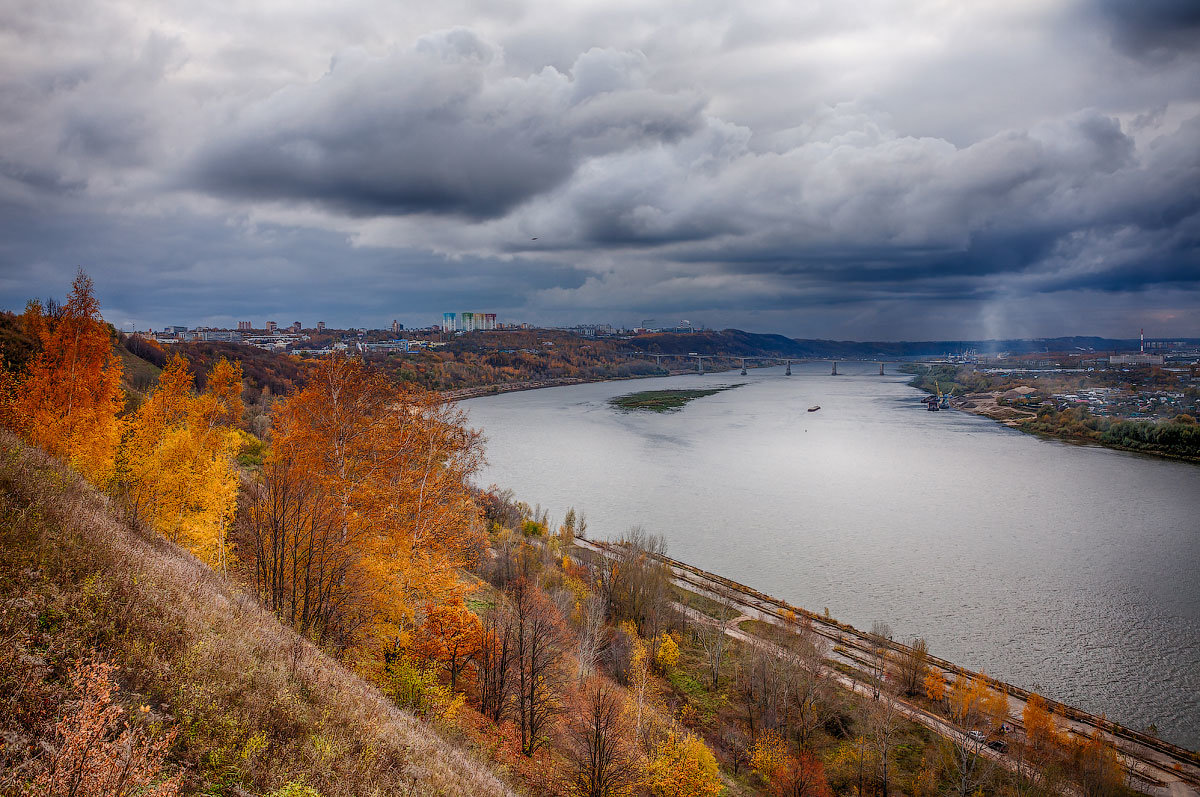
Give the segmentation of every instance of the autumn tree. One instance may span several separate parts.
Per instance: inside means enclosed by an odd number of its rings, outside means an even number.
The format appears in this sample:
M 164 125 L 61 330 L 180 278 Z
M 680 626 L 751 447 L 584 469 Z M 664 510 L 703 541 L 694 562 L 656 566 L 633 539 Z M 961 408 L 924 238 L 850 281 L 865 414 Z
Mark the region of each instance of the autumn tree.
M 937 705 L 941 705 L 945 701 L 947 694 L 945 677 L 940 670 L 934 669 L 930 669 L 925 676 L 923 685 L 925 696 L 932 702 Z
M 441 666 L 449 676 L 451 690 L 457 689 L 459 678 L 468 664 L 479 651 L 482 627 L 479 619 L 460 597 L 440 604 L 432 604 L 425 607 L 425 618 L 414 634 L 413 649 L 419 655 Z
M 979 673 L 970 678 L 960 675 L 952 685 L 947 698 L 952 718 L 962 727 L 976 733 L 968 733 L 956 742 L 948 742 L 943 745 L 945 769 L 950 775 L 960 797 L 968 797 L 991 775 L 994 765 L 984 752 L 986 746 L 983 734 L 978 728 L 991 729 L 998 727 L 1008 715 L 1007 694 L 1001 690 L 992 688 L 985 674 Z
M 715 758 L 704 742 L 692 734 L 671 732 L 656 745 L 645 767 L 644 786 L 653 797 L 716 797 L 723 790 Z
M 100 315 L 92 280 L 80 269 L 73 283 L 67 303 L 51 313 L 37 301 L 30 302 L 22 319 L 27 331 L 41 346 L 24 375 L 10 375 L 5 379 L 9 405 L 6 422 L 31 443 L 61 457 L 93 484 L 106 485 L 113 474 L 122 429 L 117 416 L 125 402 L 120 387 L 121 363 L 113 348 L 110 332 Z
M 630 650 L 628 674 L 628 684 L 633 697 L 634 733 L 640 743 L 644 738 L 646 727 L 646 717 L 653 702 L 651 675 L 652 653 L 646 643 L 639 637 L 635 624 L 631 621 L 627 621 L 621 627 L 630 644 Z
M 233 458 L 241 443 L 232 426 L 241 418 L 241 367 L 221 359 L 208 378 L 214 389 L 199 395 L 193 391 L 193 377 L 185 360 L 177 354 L 161 373 L 157 390 L 139 407 L 131 422 L 123 448 L 124 476 L 128 483 L 131 506 L 166 538 L 185 547 L 215 568 L 224 569 L 227 559 L 227 532 L 236 508 L 238 482 Z
M 1074 783 L 1082 797 L 1108 797 L 1121 794 L 1124 783 L 1124 771 L 1119 757 L 1115 748 L 1109 740 L 1105 738 L 1101 730 L 1097 729 L 1090 734 L 1078 740 L 1072 740 L 1070 747 L 1070 765 Z
M 583 797 L 616 797 L 629 794 L 636 784 L 635 769 L 636 751 L 628 725 L 625 703 L 619 688 L 604 679 L 592 679 L 583 690 L 581 700 L 571 725 L 571 742 L 569 756 L 574 766 L 573 785 L 574 793 Z
M 772 731 L 761 735 L 752 749 L 750 756 L 751 765 L 757 770 L 767 784 L 770 794 L 776 797 L 830 797 L 832 793 L 821 760 L 810 751 L 806 750 L 793 754 L 784 740 Z
M 408 386 L 396 387 L 364 363 L 337 355 L 323 361 L 304 388 L 276 409 L 271 463 L 278 478 L 290 480 L 321 497 L 322 524 L 331 524 L 340 554 L 331 560 L 348 571 L 337 583 L 342 647 L 355 647 L 365 669 L 378 668 L 387 657 L 408 648 L 419 606 L 452 602 L 463 595 L 457 572 L 477 555 L 482 531 L 468 480 L 480 462 L 479 435 L 467 430 L 462 412 L 432 393 Z M 267 511 L 261 515 L 269 522 L 292 523 Z
M 1044 698 L 1033 692 L 1026 701 L 1022 716 L 1027 742 L 1030 747 L 1037 749 L 1047 749 L 1056 747 L 1060 742 L 1059 733 L 1054 721 L 1053 714 L 1049 709 Z

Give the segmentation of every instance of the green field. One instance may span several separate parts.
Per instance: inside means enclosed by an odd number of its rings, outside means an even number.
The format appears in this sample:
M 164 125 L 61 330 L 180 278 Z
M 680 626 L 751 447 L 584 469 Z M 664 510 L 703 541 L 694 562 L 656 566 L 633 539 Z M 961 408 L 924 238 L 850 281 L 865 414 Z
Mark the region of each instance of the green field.
M 615 397 L 609 400 L 609 404 L 624 411 L 641 411 L 664 412 L 677 411 L 692 400 L 713 395 L 722 391 L 742 386 L 742 383 L 714 388 L 673 390 L 646 391 Z

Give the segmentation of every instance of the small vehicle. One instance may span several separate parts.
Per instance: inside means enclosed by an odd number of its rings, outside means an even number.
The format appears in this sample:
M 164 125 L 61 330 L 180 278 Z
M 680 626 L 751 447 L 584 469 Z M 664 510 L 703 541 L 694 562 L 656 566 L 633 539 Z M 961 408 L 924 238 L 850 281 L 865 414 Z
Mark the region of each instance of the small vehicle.
M 974 741 L 982 743 L 986 741 L 986 735 L 982 731 L 976 730 L 971 730 L 967 732 L 967 736 Z

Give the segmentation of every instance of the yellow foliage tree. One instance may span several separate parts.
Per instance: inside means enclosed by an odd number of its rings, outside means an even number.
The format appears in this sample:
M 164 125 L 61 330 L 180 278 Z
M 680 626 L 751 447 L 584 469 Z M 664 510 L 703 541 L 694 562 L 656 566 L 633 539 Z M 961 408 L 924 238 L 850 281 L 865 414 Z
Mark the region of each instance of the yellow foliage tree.
M 713 754 L 705 744 L 694 735 L 672 733 L 655 747 L 654 753 L 646 764 L 644 786 L 655 797 L 716 797 L 722 790 L 717 763 Z
M 656 664 L 660 672 L 667 673 L 677 666 L 680 656 L 680 651 L 678 646 L 673 637 L 668 633 L 661 634 L 655 657 Z
M 138 410 L 130 424 L 124 454 L 131 504 L 162 536 L 185 547 L 214 568 L 225 569 L 228 557 L 227 532 L 236 507 L 238 483 L 233 459 L 241 440 L 231 425 L 241 416 L 241 367 L 223 360 L 214 367 L 208 383 L 215 389 L 198 396 L 192 392 L 193 379 L 185 360 L 177 354 L 163 370 L 157 390 Z
M 946 697 L 946 690 L 944 677 L 940 671 L 931 669 L 926 675 L 924 679 L 924 688 L 927 698 L 935 703 L 941 703 Z
M 992 688 L 986 675 L 981 672 L 969 679 L 959 676 L 952 685 L 949 696 L 951 715 L 958 722 L 970 727 L 982 722 L 991 727 L 998 727 L 1006 718 L 1008 705 L 1006 693 L 1002 690 Z
M 1029 745 L 1035 749 L 1053 749 L 1060 741 L 1059 734 L 1051 712 L 1043 698 L 1036 693 L 1030 695 L 1023 710 L 1022 717 Z
M 335 532 L 333 543 L 340 566 L 334 583 L 338 645 L 356 648 L 362 668 L 379 674 L 387 658 L 403 649 L 415 625 L 417 607 L 461 601 L 464 588 L 458 577 L 459 569 L 470 562 L 481 546 L 480 513 L 469 488 L 469 478 L 480 462 L 479 436 L 466 428 L 464 414 L 432 391 L 392 385 L 383 375 L 359 361 L 337 356 L 324 360 L 306 387 L 278 408 L 274 420 L 274 446 L 268 465 L 286 482 L 322 498 L 319 511 Z
M 5 377 L 10 405 L 5 413 L 7 424 L 33 444 L 63 458 L 94 485 L 103 486 L 111 479 L 122 429 L 117 416 L 125 403 L 120 388 L 121 364 L 113 349 L 109 331 L 101 318 L 91 279 L 80 269 L 67 302 L 56 314 L 45 315 L 39 302 L 30 302 L 23 319 L 27 331 L 38 340 L 41 349 L 24 375 Z

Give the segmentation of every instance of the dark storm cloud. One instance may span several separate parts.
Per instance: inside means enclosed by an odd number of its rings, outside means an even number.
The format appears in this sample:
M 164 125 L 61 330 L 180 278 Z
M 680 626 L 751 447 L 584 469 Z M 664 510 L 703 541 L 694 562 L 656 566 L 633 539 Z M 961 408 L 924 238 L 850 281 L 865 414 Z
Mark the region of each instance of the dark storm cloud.
M 638 4 L 450 1 L 421 7 L 361 0 L 320 8 L 263 0 L 235 7 L 183 0 L 102 0 L 80 7 L 21 0 L 0 13 L 0 297 L 8 308 L 64 288 L 77 264 L 91 271 L 114 320 L 184 323 L 321 317 L 331 323 L 384 323 L 406 312 L 425 323 L 447 309 L 495 309 L 511 320 L 633 322 L 670 313 L 718 324 L 761 324 L 806 336 L 914 336 L 923 322 L 934 337 L 1116 331 L 1053 325 L 1087 323 L 1089 305 L 1115 326 L 1160 304 L 1161 316 L 1191 335 L 1200 312 L 1200 70 L 1195 3 L 979 0 L 950 14 L 935 0 L 745 4 L 667 0 Z
M 1171 58 L 1180 52 L 1200 52 L 1200 5 L 1193 0 L 1098 0 L 1095 8 L 1108 25 L 1115 45 L 1135 57 L 1153 59 Z
M 455 214 L 475 218 L 494 218 L 566 181 L 584 158 L 680 138 L 699 125 L 701 105 L 693 96 L 656 94 L 642 86 L 639 59 L 627 53 L 592 51 L 579 56 L 568 75 L 549 68 L 523 78 L 507 77 L 496 63 L 500 54 L 470 31 L 456 30 L 422 38 L 414 48 L 377 58 L 353 52 L 338 57 L 325 77 L 308 86 L 285 90 L 248 109 L 197 156 L 186 177 L 205 190 L 229 196 L 314 203 L 355 215 Z
M 385 326 L 394 318 L 411 327 L 435 323 L 444 310 L 515 309 L 524 305 L 528 291 L 554 287 L 578 287 L 586 277 L 573 268 L 475 258 L 448 260 L 417 251 L 348 246 L 343 235 L 308 228 L 246 224 L 232 227 L 223 219 L 184 215 L 159 218 L 153 226 L 136 219 L 115 223 L 110 216 L 83 212 L 49 216 L 9 206 L 0 216 L 0 308 L 20 309 L 31 295 L 54 295 L 61 299 L 80 264 L 94 277 L 105 317 L 116 326 L 159 327 L 169 324 L 233 324 L 239 320 L 290 322 L 299 317 L 309 324 L 321 319 L 331 324 Z M 33 291 L 26 277 L 37 274 L 47 287 Z M 46 240 L 56 240 L 53 255 L 47 256 Z

